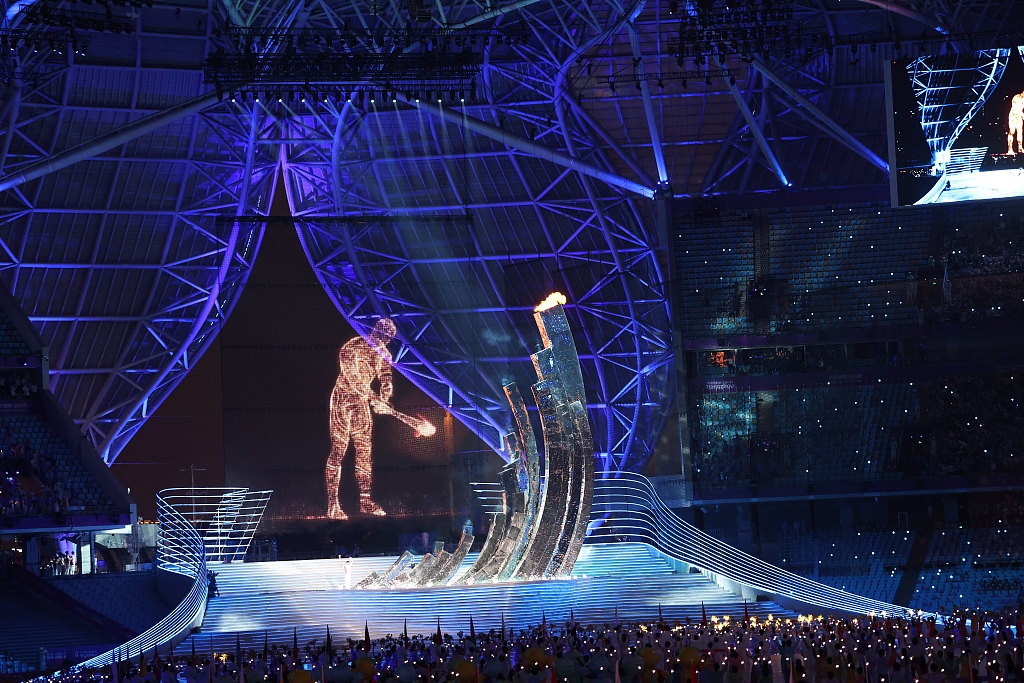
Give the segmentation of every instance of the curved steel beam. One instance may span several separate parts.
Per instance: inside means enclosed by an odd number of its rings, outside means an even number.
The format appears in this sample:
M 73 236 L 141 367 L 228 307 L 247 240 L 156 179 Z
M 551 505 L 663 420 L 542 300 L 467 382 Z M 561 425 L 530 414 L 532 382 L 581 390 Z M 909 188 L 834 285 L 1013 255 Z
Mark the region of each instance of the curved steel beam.
M 629 37 L 633 60 L 636 65 L 636 74 L 640 78 L 639 82 L 644 110 L 651 140 L 652 149 L 657 167 L 660 185 L 668 186 L 669 178 L 657 120 L 655 114 L 649 84 L 644 76 L 646 75 L 638 34 L 634 23 L 628 21 L 626 26 Z
M 727 85 L 758 145 L 779 181 L 785 187 L 791 187 L 793 183 L 789 181 L 764 136 L 747 103 L 733 82 L 727 80 Z
M 497 7 L 470 18 L 464 21 L 446 25 L 446 28 L 453 29 L 459 29 L 468 27 L 506 14 L 539 2 L 539 0 L 518 0 L 518 1 Z
M 755 57 L 751 63 L 764 77 L 772 82 L 793 99 L 816 119 L 826 126 L 832 136 L 859 154 L 882 171 L 889 173 L 889 165 L 876 154 L 818 108 L 806 97 L 776 73 L 762 61 Z
M 611 135 L 571 94 L 567 92 L 566 81 L 562 76 L 556 79 L 555 89 L 556 97 L 560 97 L 568 101 L 573 113 L 591 128 L 630 168 L 647 186 L 654 186 L 658 183 L 639 164 L 634 155 L 627 152 Z
M 99 446 L 98 450 L 111 462 L 109 451 L 112 443 L 124 430 L 135 414 L 146 406 L 150 396 L 164 381 L 172 370 L 182 359 L 208 322 L 211 313 L 218 304 L 218 299 L 227 280 L 231 264 L 235 260 L 240 228 L 238 222 L 233 222 L 227 239 L 224 245 L 224 254 L 218 269 L 217 274 L 202 308 L 185 337 L 155 376 L 149 383 L 147 390 L 134 400 L 126 418 L 120 421 Z M 258 130 L 258 117 L 254 103 L 250 127 L 244 179 L 240 189 L 239 203 L 236 209 L 239 214 L 243 212 L 252 175 Z
M 64 151 L 32 163 L 15 173 L 0 178 L 0 192 L 8 190 L 97 155 L 103 153 L 179 119 L 198 112 L 218 102 L 218 95 L 215 91 L 199 96 L 163 111 L 151 114 Z
M 894 0 L 860 0 L 860 2 L 901 15 L 919 22 L 932 29 L 945 35 L 952 33 L 951 29 L 935 18 L 924 14 L 912 8 L 906 6 Z

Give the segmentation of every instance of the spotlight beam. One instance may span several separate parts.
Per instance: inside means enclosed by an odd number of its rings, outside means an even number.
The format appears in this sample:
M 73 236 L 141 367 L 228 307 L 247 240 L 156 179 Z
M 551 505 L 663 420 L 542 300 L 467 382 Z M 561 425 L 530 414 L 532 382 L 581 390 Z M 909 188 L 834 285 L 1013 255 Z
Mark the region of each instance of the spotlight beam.
M 818 108 L 805 96 L 778 75 L 762 61 L 756 57 L 751 60 L 752 66 L 762 73 L 762 75 L 776 85 L 816 119 L 828 128 L 832 136 L 859 154 L 885 173 L 889 173 L 889 165 L 876 154 Z
M 792 183 L 787 178 L 779 162 L 767 142 L 747 103 L 735 84 L 730 80 L 726 80 L 727 85 L 758 145 L 779 181 L 785 187 L 791 187 Z
M 418 102 L 405 99 L 406 102 L 437 117 L 536 157 L 602 181 L 614 187 L 652 199 L 655 195 L 654 189 L 592 165 L 578 158 L 550 148 L 481 120 L 432 103 Z

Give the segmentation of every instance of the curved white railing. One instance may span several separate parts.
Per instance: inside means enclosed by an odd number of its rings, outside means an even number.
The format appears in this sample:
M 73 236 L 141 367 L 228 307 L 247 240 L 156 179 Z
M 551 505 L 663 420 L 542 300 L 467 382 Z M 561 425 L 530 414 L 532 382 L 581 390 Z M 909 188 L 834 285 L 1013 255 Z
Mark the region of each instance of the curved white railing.
M 741 551 L 705 533 L 683 520 L 664 504 L 651 481 L 638 473 L 608 473 L 608 478 L 598 478 L 595 487 L 592 519 L 605 519 L 589 541 L 599 541 L 602 536 L 645 542 L 666 555 L 700 569 L 714 580 L 722 578 L 767 594 L 773 599 L 784 603 L 788 600 L 828 610 L 865 615 L 896 616 L 923 615 L 908 608 L 852 594 L 786 571 Z
M 115 649 L 81 663 L 77 668 L 94 668 L 108 666 L 114 661 L 120 661 L 181 641 L 190 634 L 192 628 L 201 624 L 205 611 L 208 593 L 205 545 L 198 532 L 180 510 L 181 506 L 172 494 L 175 489 L 166 489 L 157 494 L 157 508 L 160 527 L 158 535 L 157 558 L 157 570 L 179 575 L 192 582 L 191 587 L 179 604 L 165 617 L 152 627 L 135 638 Z
M 248 488 L 230 487 L 207 487 L 203 488 L 174 488 L 161 490 L 161 497 L 172 507 L 185 516 L 203 539 L 207 562 L 220 562 L 243 561 L 248 547 L 261 519 L 273 491 L 252 491 Z

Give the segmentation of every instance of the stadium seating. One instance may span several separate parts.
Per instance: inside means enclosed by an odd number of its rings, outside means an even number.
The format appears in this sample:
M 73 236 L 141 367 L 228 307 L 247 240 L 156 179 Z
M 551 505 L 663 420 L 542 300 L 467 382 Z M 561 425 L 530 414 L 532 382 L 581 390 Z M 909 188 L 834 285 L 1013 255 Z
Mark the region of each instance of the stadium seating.
M 887 602 L 892 602 L 903 575 L 915 536 L 914 532 L 891 532 L 824 533 L 820 535 L 790 532 L 782 537 L 783 558 L 780 565 L 786 569 L 840 589 Z
M 775 332 L 879 326 L 914 323 L 920 318 L 911 283 L 928 263 L 927 252 L 931 230 L 930 212 L 851 208 L 838 209 L 790 208 L 768 215 L 771 239 L 771 275 L 785 286 L 776 296 L 776 314 L 773 326 Z
M 88 473 L 86 469 L 72 453 L 70 447 L 58 437 L 52 426 L 48 424 L 43 416 L 31 415 L 6 416 L 0 415 L 0 448 L 7 449 L 17 443 L 27 443 L 34 452 L 47 454 L 55 460 L 57 477 L 74 491 L 69 510 L 99 511 L 107 509 L 114 504 L 109 497 Z
M 1015 609 L 1024 602 L 1024 528 L 983 528 L 951 529 L 935 532 L 914 592 L 914 607 L 928 610 L 962 608 L 1002 609 L 1009 607 Z
M 753 327 L 744 314 L 746 289 L 754 277 L 753 232 L 751 221 L 742 214 L 723 214 L 720 219 L 699 219 L 684 233 L 677 233 L 677 294 L 679 298 L 680 322 L 685 333 L 694 336 L 713 336 L 752 333 Z
M 30 348 L 23 338 L 17 330 L 7 314 L 0 307 L 0 357 L 28 357 L 31 353 Z
M 773 484 L 890 479 L 900 476 L 887 464 L 893 462 L 893 448 L 903 426 L 913 424 L 921 418 L 917 389 L 907 384 L 877 383 L 857 386 L 818 387 L 760 392 L 762 401 L 770 405 L 770 426 L 759 435 L 779 441 L 780 454 L 767 465 Z M 750 441 L 758 432 L 757 393 L 753 392 L 705 393 L 696 403 L 698 449 L 695 464 L 701 488 L 717 488 L 741 485 L 750 477 L 751 465 L 748 460 Z M 752 468 L 756 473 L 762 465 L 755 461 Z
M 12 656 L 14 660 L 28 666 L 37 666 L 39 659 L 39 647 L 55 648 L 78 647 L 93 645 L 115 644 L 111 636 L 78 619 L 15 583 L 0 583 L 0 615 L 17 615 L 17 618 L 0 618 L 0 641 L 3 652 Z
M 115 621 L 136 633 L 141 633 L 152 626 L 169 613 L 171 609 L 160 595 L 157 589 L 155 572 L 120 572 L 111 574 L 99 574 L 88 576 L 57 577 L 49 579 L 51 584 L 82 604 Z

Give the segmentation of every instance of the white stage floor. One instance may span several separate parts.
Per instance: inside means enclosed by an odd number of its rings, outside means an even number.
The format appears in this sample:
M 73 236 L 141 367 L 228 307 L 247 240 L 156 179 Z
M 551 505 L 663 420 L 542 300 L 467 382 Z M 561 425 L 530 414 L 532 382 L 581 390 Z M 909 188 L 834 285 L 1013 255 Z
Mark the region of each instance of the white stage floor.
M 244 646 L 262 647 L 265 632 L 272 643 L 291 643 L 293 626 L 298 627 L 300 643 L 324 638 L 328 623 L 333 638 L 361 638 L 367 621 L 372 637 L 401 633 L 406 618 L 410 634 L 435 632 L 438 618 L 446 632 L 468 631 L 470 614 L 478 631 L 499 627 L 503 616 L 508 627 L 538 624 L 544 615 L 551 623 L 565 623 L 573 610 L 578 622 L 612 622 L 617 607 L 621 620 L 657 619 L 660 605 L 665 620 L 700 619 L 702 601 L 709 615 L 743 617 L 744 600 L 724 590 L 700 574 L 675 573 L 670 563 L 647 546 L 635 542 L 584 546 L 572 579 L 403 589 L 345 590 L 340 559 L 215 565 L 220 596 L 211 600 L 200 633 L 193 636 L 197 651 L 208 652 L 212 636 L 215 649 L 232 648 L 239 633 Z M 396 557 L 378 557 L 353 560 L 352 585 L 372 571 L 386 569 Z M 748 603 L 751 615 L 789 614 L 773 602 Z M 460 571 L 468 567 L 476 557 L 469 556 Z

